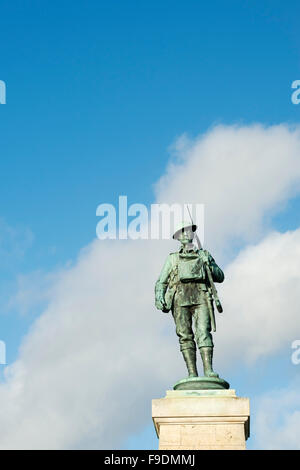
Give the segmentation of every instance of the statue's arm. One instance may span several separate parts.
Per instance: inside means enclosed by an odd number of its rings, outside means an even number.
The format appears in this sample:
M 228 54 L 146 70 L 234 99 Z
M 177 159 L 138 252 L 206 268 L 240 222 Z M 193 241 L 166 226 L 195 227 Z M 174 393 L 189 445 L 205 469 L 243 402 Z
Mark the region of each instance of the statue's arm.
M 165 294 L 167 290 L 169 276 L 172 269 L 172 263 L 171 259 L 169 255 L 163 267 L 159 277 L 155 285 L 155 304 L 157 308 L 161 310 L 164 309 L 165 305 Z
M 225 277 L 223 272 L 221 268 L 217 265 L 214 259 L 211 255 L 212 254 L 208 253 L 209 262 L 209 266 L 212 274 L 213 281 L 216 282 L 221 283 L 223 282 Z
M 214 259 L 210 253 L 206 250 L 199 250 L 198 254 L 203 263 L 207 263 L 209 266 L 211 271 L 212 277 L 214 282 L 216 282 L 220 283 L 224 281 L 224 274 L 220 267 L 217 265 Z

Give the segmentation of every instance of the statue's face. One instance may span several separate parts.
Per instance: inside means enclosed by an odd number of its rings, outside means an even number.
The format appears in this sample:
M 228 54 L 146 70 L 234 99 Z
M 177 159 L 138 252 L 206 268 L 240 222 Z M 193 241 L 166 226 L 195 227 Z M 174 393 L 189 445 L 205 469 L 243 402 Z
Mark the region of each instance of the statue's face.
M 191 227 L 189 227 L 184 229 L 183 229 L 181 233 L 179 234 L 178 239 L 183 245 L 191 244 L 194 238 L 194 233 Z

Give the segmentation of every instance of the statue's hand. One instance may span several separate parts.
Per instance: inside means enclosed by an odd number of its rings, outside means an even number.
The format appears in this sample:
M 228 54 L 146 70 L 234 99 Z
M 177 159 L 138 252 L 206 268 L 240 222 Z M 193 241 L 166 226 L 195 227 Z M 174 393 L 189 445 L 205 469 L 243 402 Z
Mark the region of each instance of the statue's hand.
M 155 303 L 157 309 L 161 310 L 165 309 L 166 306 L 165 303 L 164 297 L 161 292 L 160 294 L 158 294 L 156 298 Z

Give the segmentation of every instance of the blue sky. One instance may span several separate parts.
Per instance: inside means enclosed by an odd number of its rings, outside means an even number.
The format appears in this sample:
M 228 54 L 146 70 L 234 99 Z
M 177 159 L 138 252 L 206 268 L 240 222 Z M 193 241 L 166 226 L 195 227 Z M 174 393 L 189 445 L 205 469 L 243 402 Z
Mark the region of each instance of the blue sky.
M 17 357 L 22 340 L 47 304 L 47 299 L 42 296 L 22 313 L 19 305 L 12 302 L 21 276 L 38 278 L 61 269 L 76 259 L 80 250 L 94 239 L 97 220 L 95 213 L 97 205 L 104 202 L 116 204 L 119 195 L 126 194 L 129 202 L 151 203 L 154 199 L 153 185 L 165 171 L 170 155 L 169 148 L 183 132 L 193 139 L 218 124 L 246 126 L 257 122 L 267 126 L 283 123 L 299 124 L 300 106 L 291 103 L 291 83 L 300 78 L 300 2 L 262 1 L 142 1 L 29 1 L 0 1 L 0 79 L 5 81 L 7 89 L 7 105 L 0 105 L 1 138 L 0 233 L 0 274 L 1 338 L 7 344 L 7 363 L 11 364 Z M 250 386 L 253 395 L 264 392 L 277 380 L 278 369 L 272 374 L 271 362 L 266 361 L 258 372 L 253 365 L 248 377 L 239 369 L 232 379 L 238 392 L 245 395 Z M 298 229 L 300 197 L 296 194 L 283 203 L 280 209 L 267 214 L 272 228 L 281 232 Z M 123 447 L 154 447 L 156 441 L 151 426 L 129 436 Z M 295 366 L 291 366 L 288 347 L 279 359 L 282 382 L 295 374 Z

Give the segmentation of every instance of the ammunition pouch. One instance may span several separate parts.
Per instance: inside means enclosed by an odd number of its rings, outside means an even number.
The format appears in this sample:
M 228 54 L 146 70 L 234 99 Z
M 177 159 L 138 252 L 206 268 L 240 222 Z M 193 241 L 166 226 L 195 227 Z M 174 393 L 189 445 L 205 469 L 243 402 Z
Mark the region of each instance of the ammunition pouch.
M 206 278 L 206 274 L 205 269 L 203 263 L 198 254 L 194 255 L 179 255 L 178 272 L 178 277 L 181 282 L 204 282 Z

